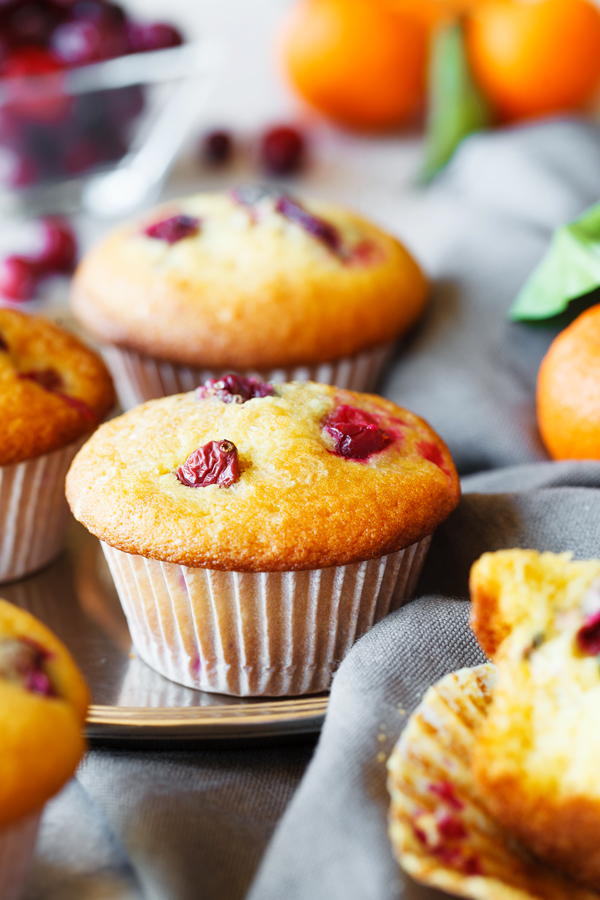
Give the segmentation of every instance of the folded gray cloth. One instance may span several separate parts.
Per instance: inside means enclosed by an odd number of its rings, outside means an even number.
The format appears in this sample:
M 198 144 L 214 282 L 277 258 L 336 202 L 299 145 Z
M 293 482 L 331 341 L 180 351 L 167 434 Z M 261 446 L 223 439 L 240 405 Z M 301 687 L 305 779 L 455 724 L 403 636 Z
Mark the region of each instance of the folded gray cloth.
M 402 875 L 392 855 L 386 828 L 388 799 L 385 762 L 408 717 L 430 685 L 451 670 L 480 663 L 485 659 L 468 626 L 469 604 L 452 596 L 466 597 L 469 567 L 482 551 L 517 546 L 556 551 L 569 550 L 581 559 L 600 554 L 600 463 L 563 464 L 560 478 L 551 464 L 513 469 L 472 479 L 479 493 L 466 493 L 456 513 L 436 532 L 427 563 L 425 583 L 447 595 L 422 597 L 386 618 L 357 643 L 342 665 L 334 681 L 327 718 L 317 752 L 270 845 L 248 900 L 398 900 L 399 896 L 431 895 Z M 493 489 L 508 493 L 485 493 L 488 478 Z M 522 483 L 521 491 L 511 491 L 514 478 Z M 534 487 L 527 489 L 527 475 L 534 475 Z M 465 491 L 472 486 L 467 478 Z
M 369 210 L 406 240 L 438 282 L 431 308 L 400 353 L 384 389 L 388 396 L 427 418 L 447 441 L 462 474 L 497 469 L 465 480 L 466 497 L 435 537 L 423 576 L 421 592 L 429 595 L 389 617 L 356 645 L 336 676 L 327 720 L 316 755 L 280 824 L 249 895 L 252 900 L 397 900 L 403 884 L 391 854 L 385 828 L 385 766 L 378 755 L 389 752 L 404 720 L 430 682 L 458 666 L 479 662 L 482 656 L 467 628 L 466 582 L 470 563 L 484 550 L 516 545 L 599 555 L 600 467 L 593 464 L 548 464 L 535 425 L 534 388 L 538 365 L 553 335 L 552 330 L 509 324 L 505 315 L 517 291 L 547 247 L 553 226 L 579 213 L 600 196 L 600 130 L 582 122 L 560 121 L 472 138 L 464 144 L 446 173 L 425 194 L 383 200 Z M 145 900 L 243 900 L 278 821 L 298 785 L 312 752 L 310 746 L 191 752 L 92 751 L 77 777 L 118 841 L 130 867 L 123 877 L 136 879 Z M 80 808 L 72 828 L 88 828 Z

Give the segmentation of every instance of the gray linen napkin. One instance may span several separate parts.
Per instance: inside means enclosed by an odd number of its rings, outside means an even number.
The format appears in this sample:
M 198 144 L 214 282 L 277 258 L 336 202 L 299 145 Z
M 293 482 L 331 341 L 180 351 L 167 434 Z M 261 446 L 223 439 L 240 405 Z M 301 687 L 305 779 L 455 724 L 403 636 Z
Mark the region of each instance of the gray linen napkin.
M 340 668 L 334 681 L 326 723 L 314 758 L 271 843 L 247 900 L 394 900 L 402 896 L 424 899 L 428 893 L 401 874 L 392 856 L 386 828 L 388 802 L 385 761 L 409 716 L 429 685 L 450 671 L 482 662 L 484 657 L 468 627 L 469 604 L 451 596 L 466 597 L 469 566 L 484 551 L 516 546 L 556 551 L 571 550 L 579 559 L 600 555 L 600 463 L 564 464 L 558 467 L 549 463 L 503 471 L 465 480 L 465 491 L 475 488 L 479 492 L 465 494 L 456 513 L 436 532 L 422 583 L 441 594 L 418 599 L 385 619 L 357 643 Z M 513 491 L 514 480 L 521 484 L 521 490 Z M 508 493 L 483 493 L 489 489 Z M 526 488 L 530 476 L 534 487 Z
M 535 429 L 534 388 L 537 366 L 551 339 L 552 331 L 507 324 L 506 312 L 519 287 L 548 245 L 552 227 L 581 211 L 600 196 L 600 131 L 593 125 L 563 121 L 469 139 L 447 171 L 427 193 L 401 200 L 393 197 L 370 211 L 405 239 L 439 283 L 430 309 L 399 355 L 385 387 L 387 395 L 426 417 L 448 442 L 462 473 L 535 462 L 546 458 Z M 598 554 L 600 470 L 595 465 L 559 466 L 538 463 L 476 477 L 471 483 L 478 494 L 469 494 L 436 537 L 424 573 L 422 590 L 436 596 L 415 602 L 382 623 L 352 650 L 335 680 L 330 711 L 316 757 L 281 823 L 250 895 L 253 900 L 396 898 L 401 884 L 385 835 L 384 767 L 376 755 L 389 750 L 402 722 L 396 704 L 410 711 L 427 684 L 452 668 L 481 658 L 466 627 L 467 604 L 445 598 L 464 597 L 468 565 L 482 550 L 517 544 L 556 549 L 567 547 L 584 556 Z M 92 751 L 77 778 L 120 843 L 146 900 L 242 900 L 278 821 L 295 790 L 311 754 L 309 746 L 248 750 L 155 753 Z M 93 831 L 79 808 L 72 827 Z

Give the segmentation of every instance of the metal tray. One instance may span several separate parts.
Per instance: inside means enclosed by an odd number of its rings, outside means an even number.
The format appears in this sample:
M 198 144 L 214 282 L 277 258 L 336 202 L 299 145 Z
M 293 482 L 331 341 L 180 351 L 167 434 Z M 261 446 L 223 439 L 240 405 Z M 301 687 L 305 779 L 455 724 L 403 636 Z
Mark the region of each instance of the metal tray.
M 290 698 L 242 699 L 194 690 L 169 681 L 147 666 L 133 651 L 126 621 L 98 541 L 74 521 L 68 536 L 66 552 L 45 570 L 20 581 L 0 586 L 0 596 L 33 613 L 53 630 L 67 645 L 88 681 L 93 699 L 87 722 L 87 736 L 96 741 L 124 744 L 171 745 L 194 742 L 226 743 L 231 742 L 257 743 L 272 740 L 298 740 L 320 731 L 327 705 L 327 695 Z

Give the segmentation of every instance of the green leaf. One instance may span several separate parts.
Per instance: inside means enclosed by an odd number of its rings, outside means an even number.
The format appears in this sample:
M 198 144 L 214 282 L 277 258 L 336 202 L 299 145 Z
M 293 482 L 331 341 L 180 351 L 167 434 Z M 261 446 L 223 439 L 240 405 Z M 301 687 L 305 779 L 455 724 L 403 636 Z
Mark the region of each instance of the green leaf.
M 440 28 L 434 36 L 431 53 L 429 76 L 428 116 L 424 160 L 419 178 L 421 182 L 429 182 L 447 163 L 462 140 L 467 136 L 484 129 L 492 123 L 491 108 L 472 78 L 468 63 L 462 23 L 456 22 Z
M 578 219 L 557 229 L 554 233 L 550 248 L 517 297 L 509 313 L 510 318 L 515 321 L 548 319 L 565 311 L 572 300 L 589 293 L 600 286 L 600 202 L 590 208 Z

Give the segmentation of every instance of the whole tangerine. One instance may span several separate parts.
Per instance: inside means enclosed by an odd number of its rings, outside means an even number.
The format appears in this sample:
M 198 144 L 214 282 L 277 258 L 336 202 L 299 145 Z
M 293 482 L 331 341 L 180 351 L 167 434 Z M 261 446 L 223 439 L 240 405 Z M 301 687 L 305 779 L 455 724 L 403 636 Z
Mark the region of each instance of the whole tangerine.
M 514 120 L 556 113 L 581 107 L 590 98 L 600 79 L 600 12 L 589 0 L 488 0 L 472 10 L 466 20 L 466 36 L 468 56 L 476 80 L 495 106 L 502 120 Z
M 427 47 L 427 30 L 418 18 L 394 9 L 379 0 L 301 0 L 292 9 L 285 23 L 282 41 L 283 58 L 291 81 L 302 97 L 319 110 L 344 126 L 362 130 L 378 130 L 390 128 L 406 121 L 416 112 L 424 100 Z
M 554 459 L 600 459 L 600 305 L 596 305 L 583 313 L 553 341 L 540 367 L 537 384 L 537 414 L 539 428 L 546 448 Z

